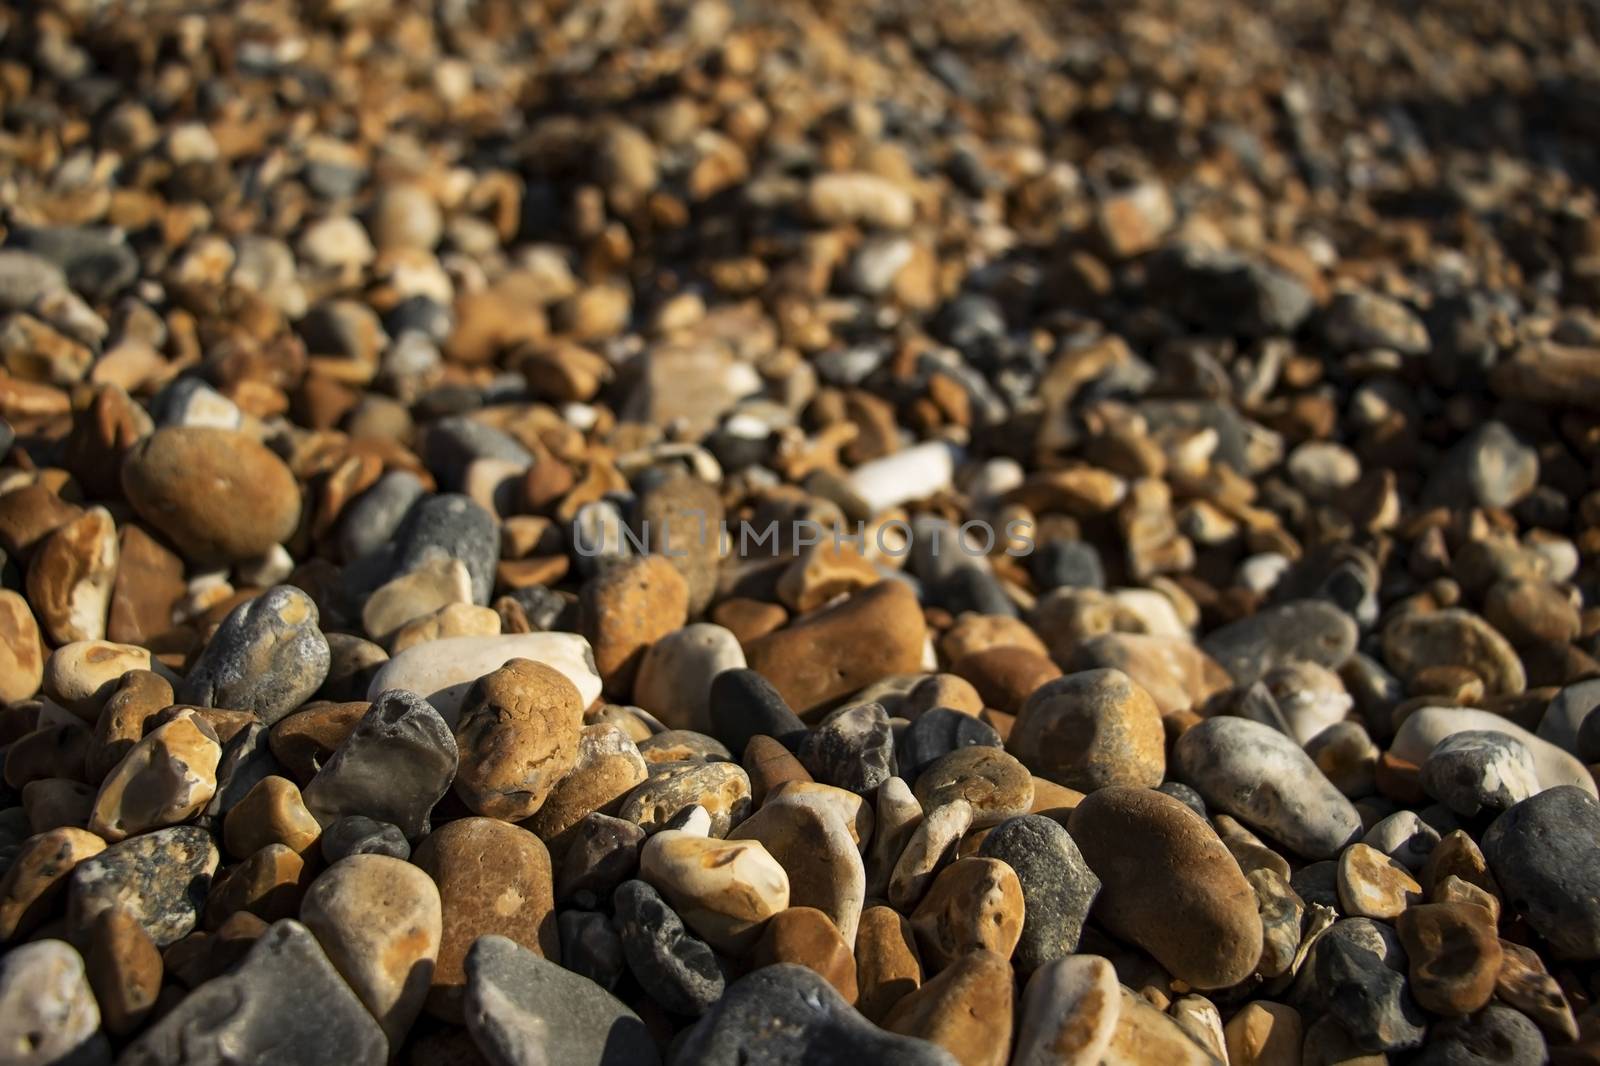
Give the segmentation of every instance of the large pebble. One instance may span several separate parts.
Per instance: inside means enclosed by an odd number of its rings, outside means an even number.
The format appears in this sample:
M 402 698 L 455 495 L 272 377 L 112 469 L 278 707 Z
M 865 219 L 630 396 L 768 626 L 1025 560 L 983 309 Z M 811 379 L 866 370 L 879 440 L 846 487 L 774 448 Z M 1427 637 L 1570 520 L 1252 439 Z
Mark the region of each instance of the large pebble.
M 1407 958 L 1397 935 L 1386 926 L 1365 918 L 1347 918 L 1334 923 L 1314 944 L 1297 986 L 1307 1005 L 1322 1008 L 1340 1024 L 1355 1045 L 1367 1051 L 1394 1052 L 1421 1045 L 1425 1034 L 1425 1018 L 1406 985 Z
M 736 637 L 724 627 L 708 623 L 695 623 L 663 636 L 652 644 L 642 657 L 634 687 L 634 702 L 658 717 L 667 727 L 710 733 L 709 694 L 714 679 L 724 671 L 742 669 L 746 666 L 745 655 Z
M 1481 679 L 1490 694 L 1514 695 L 1523 691 L 1527 683 L 1523 664 L 1508 641 L 1479 616 L 1461 608 L 1450 608 L 1427 613 L 1410 612 L 1399 615 L 1383 628 L 1382 639 L 1384 660 L 1389 669 L 1404 680 L 1413 677 L 1426 668 L 1438 666 L 1457 666 L 1472 670 Z
M 1026 700 L 1006 741 L 1008 749 L 1037 775 L 1086 793 L 1110 785 L 1153 787 L 1161 783 L 1165 773 L 1165 739 L 1159 707 L 1140 685 L 1118 669 L 1101 669 L 1074 673 L 1043 684 Z
M 858 997 L 856 962 L 851 950 L 832 921 L 820 911 L 807 907 L 790 907 L 768 920 L 749 956 L 752 969 L 784 963 L 795 963 L 817 972 L 849 1003 L 855 1004 Z
M 1395 927 L 1408 957 L 1410 990 L 1420 1006 L 1430 1012 L 1448 1017 L 1471 1014 L 1483 1008 L 1494 994 L 1502 960 L 1502 951 L 1491 912 L 1469 903 L 1434 903 L 1413 906 L 1400 915 Z
M 438 640 L 413 647 L 395 656 L 377 672 L 368 688 L 367 699 L 374 699 L 385 690 L 399 688 L 419 693 L 432 704 L 453 728 L 461 705 L 471 684 L 515 658 L 526 659 L 546 664 L 560 671 L 574 684 L 585 709 L 601 695 L 601 684 L 587 640 L 573 633 L 526 633 L 487 637 L 457 637 Z
M 1262 954 L 1263 934 L 1255 895 L 1235 860 L 1209 825 L 1177 800 L 1152 790 L 1112 787 L 1090 794 L 1074 809 L 1068 824 L 1073 839 L 1102 886 L 1094 913 L 1109 931 L 1146 949 L 1176 977 L 1197 988 L 1223 988 L 1240 982 L 1254 970 Z
M 300 919 L 315 936 L 327 956 L 383 1028 L 391 1047 L 399 1047 L 421 1010 L 429 989 L 442 934 L 440 895 L 433 881 L 418 867 L 390 856 L 367 854 L 341 859 L 319 875 L 307 890 L 300 906 Z
M 671 829 L 658 832 L 647 840 L 640 854 L 639 877 L 657 889 L 690 928 L 714 947 L 730 955 L 740 955 L 756 941 L 764 922 L 790 905 L 789 878 L 784 868 L 758 840 L 723 840 Z
M 1122 999 L 1116 971 L 1108 960 L 1091 954 L 1059 958 L 1037 969 L 1028 980 L 1023 995 L 1012 1066 L 1098 1066 L 1108 1049 L 1120 1016 Z
M 1336 670 L 1354 653 L 1358 632 L 1355 620 L 1331 603 L 1320 600 L 1303 600 L 1272 607 L 1213 631 L 1200 643 L 1203 650 L 1226 669 L 1238 685 L 1248 685 L 1264 677 L 1275 667 L 1304 660 Z
M 1263 831 L 1308 859 L 1330 858 L 1361 834 L 1361 819 L 1350 802 L 1332 785 L 1294 740 L 1267 726 L 1240 717 L 1209 718 L 1183 733 L 1174 748 L 1174 761 L 1179 776 L 1194 788 L 1212 805 Z
M 44 939 L 17 947 L 0 959 L 0 1060 L 11 1066 L 97 1066 L 111 1062 L 111 1048 L 100 1029 L 101 1013 L 86 976 L 84 960 L 72 946 L 60 940 Z
M 159 947 L 165 947 L 188 935 L 194 929 L 221 857 L 207 831 L 191 826 L 180 826 L 139 835 L 113 845 L 77 864 L 70 878 L 68 929 L 86 933 L 101 912 L 112 907 L 124 907 L 136 918 Z
M 106 845 L 102 838 L 83 829 L 63 826 L 30 836 L 17 847 L 0 879 L 0 941 L 9 941 L 27 935 L 54 915 L 68 886 L 68 877 L 79 863 L 103 851 Z
M 463 702 L 454 735 L 461 762 L 454 781 L 455 793 L 477 814 L 516 822 L 537 812 L 556 783 L 572 770 L 577 760 L 583 710 L 580 694 L 564 674 L 552 667 L 525 659 L 515 659 L 474 683 Z
M 764 736 L 777 740 L 802 736 L 806 727 L 790 708 L 782 696 L 761 674 L 749 669 L 731 669 L 719 673 L 711 683 L 708 708 L 710 732 L 725 744 L 731 753 L 741 759 L 753 736 Z
M 323 827 L 346 815 L 362 815 L 395 824 L 413 841 L 428 833 L 430 811 L 449 788 L 457 769 L 458 751 L 454 737 L 434 707 L 413 692 L 398 689 L 380 693 L 352 731 L 303 791 L 305 805 Z
M 153 829 L 185 822 L 202 809 L 217 790 L 217 768 L 223 752 L 214 730 L 195 711 L 186 708 L 142 738 L 106 777 L 95 800 L 88 828 L 111 843 Z
M 988 827 L 1031 810 L 1034 798 L 1034 779 L 1014 756 L 997 747 L 969 746 L 957 749 L 942 757 L 923 771 L 916 781 L 915 794 L 924 810 L 932 810 L 958 799 L 966 801 L 972 807 L 974 827 Z
M 940 971 L 971 951 L 988 950 L 1008 961 L 1020 937 L 1024 919 L 1024 902 L 1021 886 L 1013 869 L 998 859 L 974 856 L 960 859 L 940 872 L 910 918 L 923 960 L 931 972 Z
M 617 724 L 601 722 L 583 727 L 578 736 L 575 760 L 571 769 L 550 788 L 538 810 L 523 823 L 559 852 L 576 826 L 592 812 L 612 814 L 620 808 L 626 796 L 648 778 L 648 768 L 636 745 Z
M 924 1041 L 884 1032 L 857 1013 L 822 976 L 803 966 L 785 963 L 761 968 L 733 983 L 722 998 L 684 1036 L 671 1060 L 674 1066 L 740 1066 L 757 1061 L 767 1066 L 811 1066 L 816 1063 L 870 1062 L 884 1066 L 956 1066 L 957 1060 L 940 1048 Z
M 1554 787 L 1522 802 L 1500 815 L 1483 834 L 1482 850 L 1492 872 L 1504 890 L 1509 907 L 1549 941 L 1559 957 L 1581 960 L 1600 959 L 1600 802 L 1572 786 Z
M 989 951 L 976 950 L 966 954 L 898 1002 L 882 1024 L 888 1031 L 924 1039 L 947 1050 L 961 1066 L 1005 1066 L 1010 1055 L 1013 1021 L 1014 977 L 1005 957 Z
M 986 835 L 977 854 L 1003 861 L 1018 877 L 1024 904 L 1022 930 L 1012 959 L 1024 974 L 1075 953 L 1092 904 L 1101 889 L 1101 880 L 1092 872 L 1067 830 L 1052 819 L 1037 815 L 1024 815 L 1002 822 Z
M 485 935 L 476 941 L 466 956 L 467 990 L 462 1013 L 475 1044 L 492 1066 L 522 1066 L 535 1063 L 570 1066 L 655 1066 L 661 1061 L 649 1033 L 637 1015 L 599 986 L 498 935 Z
M 290 539 L 300 518 L 300 488 L 284 462 L 260 443 L 241 433 L 209 427 L 183 426 L 160 429 L 131 448 L 123 461 L 121 477 L 123 491 L 139 516 L 166 535 L 192 563 L 236 563 L 264 555 L 275 545 Z
M 320 629 L 317 607 L 306 593 L 292 586 L 277 586 L 235 608 L 226 617 L 189 672 L 178 693 L 184 702 L 199 706 L 252 710 L 269 726 L 298 708 L 318 690 L 328 674 L 331 660 L 328 644 Z
M 1563 785 L 1576 786 L 1592 796 L 1597 796 L 1595 781 L 1582 762 L 1569 752 L 1535 735 L 1504 716 L 1489 711 L 1462 707 L 1427 707 L 1407 715 L 1391 742 L 1389 751 L 1392 756 L 1418 766 L 1424 765 L 1432 752 L 1445 738 L 1458 733 L 1473 731 L 1491 732 L 1510 737 L 1522 743 L 1532 755 L 1541 788 L 1548 789 Z
M 618 811 L 619 816 L 650 832 L 663 828 L 687 808 L 697 805 L 705 809 L 711 819 L 711 835 L 724 838 L 733 827 L 745 820 L 751 806 L 749 777 L 741 767 L 732 763 L 692 761 L 665 765 L 628 794 Z
M 236 970 L 201 984 L 130 1046 L 119 1061 L 130 1066 L 181 1066 L 187 1064 L 242 1062 L 291 1062 L 304 1066 L 384 1066 L 389 1049 L 382 1029 L 332 965 L 309 930 L 297 922 L 286 919 L 271 926 L 255 942 Z
M 854 942 L 865 899 L 865 867 L 844 817 L 820 804 L 770 802 L 731 831 L 732 839 L 759 841 L 786 872 L 790 905 L 816 908 L 832 920 L 848 944 Z
M 1495 812 L 1505 810 L 1540 791 L 1538 769 L 1529 748 L 1514 737 L 1502 733 L 1469 730 L 1449 735 L 1435 745 L 1422 766 L 1421 780 L 1425 791 L 1457 814 L 1470 819 L 1486 809 Z
M 424 496 L 412 506 L 394 536 L 392 578 L 453 559 L 466 566 L 470 579 L 472 602 L 487 605 L 492 589 L 500 548 L 498 530 L 493 516 L 468 496 L 452 493 Z
M 592 646 L 597 669 L 606 690 L 613 698 L 624 699 L 633 691 L 633 681 L 646 651 L 657 641 L 681 628 L 688 617 L 688 586 L 681 573 L 664 556 L 653 554 L 626 559 L 604 569 L 584 586 L 580 595 L 580 628 Z

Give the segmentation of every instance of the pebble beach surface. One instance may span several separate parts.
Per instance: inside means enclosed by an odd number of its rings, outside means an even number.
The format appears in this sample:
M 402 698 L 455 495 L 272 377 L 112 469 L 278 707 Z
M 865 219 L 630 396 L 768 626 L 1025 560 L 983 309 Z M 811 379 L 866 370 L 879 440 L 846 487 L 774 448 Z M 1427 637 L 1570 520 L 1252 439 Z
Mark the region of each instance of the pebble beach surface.
M 925 0 L 324 0 L 185 5 L 162 0 L 36 0 L 0 10 L 0 1066 L 1520 1066 L 1600 1064 L 1600 99 L 1600 13 L 1587 3 Z

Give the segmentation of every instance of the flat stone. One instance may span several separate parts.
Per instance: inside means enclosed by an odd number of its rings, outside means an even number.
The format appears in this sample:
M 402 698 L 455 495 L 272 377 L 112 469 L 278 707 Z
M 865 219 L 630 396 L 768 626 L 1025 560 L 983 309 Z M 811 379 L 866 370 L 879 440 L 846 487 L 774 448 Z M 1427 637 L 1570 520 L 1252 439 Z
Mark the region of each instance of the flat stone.
M 1361 834 L 1361 821 L 1352 804 L 1326 779 L 1300 747 L 1282 733 L 1244 718 L 1221 717 L 1208 719 L 1185 732 L 1174 746 L 1174 764 L 1179 776 L 1203 795 L 1207 802 L 1273 837 L 1308 859 L 1330 858 Z
M 164 969 L 162 957 L 154 942 L 131 914 L 118 907 L 101 912 L 92 925 L 85 960 L 88 979 L 99 1006 L 102 1022 L 107 1032 L 119 1037 L 128 1037 L 140 1029 L 155 1007 L 161 990 Z
M 629 879 L 613 893 L 616 927 L 620 935 L 630 971 L 649 995 L 662 1007 L 676 1014 L 698 1016 L 707 1013 L 724 994 L 724 978 L 710 947 L 687 931 L 681 919 L 647 882 Z
M 279 585 L 239 605 L 229 613 L 194 664 L 178 693 L 184 702 L 200 706 L 253 710 L 265 724 L 272 725 L 298 708 L 316 692 L 326 677 L 331 660 L 327 642 L 320 630 L 318 608 L 306 593 L 292 586 Z
M 560 961 L 560 942 L 555 913 L 550 855 L 536 836 L 513 825 L 487 818 L 467 818 L 445 824 L 425 838 L 417 848 L 413 860 L 438 886 L 442 912 L 442 935 L 427 1002 L 428 1012 L 449 1022 L 460 1018 L 466 982 L 464 959 L 473 942 L 487 933 L 503 936 L 555 963 Z
M 1177 978 L 1197 988 L 1223 988 L 1240 982 L 1254 970 L 1262 954 L 1262 929 L 1255 894 L 1237 864 L 1210 826 L 1177 800 L 1151 790 L 1111 787 L 1088 795 L 1073 812 L 1067 825 L 1085 860 L 1103 885 L 1096 907 L 1097 918 L 1109 931 L 1146 949 Z
M 1395 919 L 1410 906 L 1421 901 L 1423 890 L 1403 865 L 1381 852 L 1364 844 L 1356 843 L 1345 849 L 1339 856 L 1337 887 L 1342 912 L 1348 915 L 1383 920 Z
M 500 936 L 486 935 L 475 942 L 466 957 L 467 988 L 463 1013 L 474 1043 L 492 1066 L 508 1066 L 532 1062 L 562 1063 L 574 1066 L 654 1066 L 661 1061 L 646 1026 L 633 1011 L 597 985 Z
M 195 928 L 221 856 L 206 831 L 190 826 L 180 826 L 142 834 L 113 845 L 77 864 L 69 880 L 68 929 L 86 933 L 99 913 L 114 906 L 126 908 L 140 923 L 161 949 L 188 935 Z
M 1027 973 L 1076 953 L 1084 925 L 1101 885 L 1066 829 L 1052 819 L 1032 814 L 1007 819 L 987 834 L 977 855 L 1000 860 L 1012 869 L 1019 881 L 1024 907 L 1021 934 L 1012 957 L 1020 972 Z
M 456 742 L 435 708 L 415 693 L 397 689 L 381 692 L 357 725 L 302 792 L 306 807 L 324 828 L 344 815 L 358 814 L 393 823 L 413 842 L 428 832 L 430 810 L 448 790 L 456 771 L 458 758 Z
M 804 966 L 782 963 L 758 969 L 730 985 L 726 993 L 684 1037 L 672 1057 L 673 1066 L 735 1066 L 755 1060 L 770 1066 L 797 1066 L 826 1061 L 860 1061 L 892 1066 L 954 1066 L 958 1060 L 940 1048 L 923 1041 L 887 1033 L 866 1021 L 819 975 Z
M 311 1066 L 346 1064 L 381 1066 L 388 1060 L 388 1047 L 382 1030 L 337 972 L 306 927 L 289 919 L 274 924 L 255 941 L 237 969 L 200 985 L 126 1049 L 120 1061 L 133 1066 L 263 1060 L 269 1057 Z
M 526 659 L 556 668 L 574 684 L 585 709 L 600 696 L 601 685 L 588 644 L 582 637 L 571 633 L 529 633 L 484 637 L 461 637 L 444 639 L 413 647 L 393 657 L 373 678 L 366 697 L 374 700 L 380 692 L 395 688 L 417 692 L 427 699 L 453 728 L 466 693 L 473 683 L 515 658 Z
M 73 947 L 61 940 L 43 939 L 16 947 L 0 960 L 0 1048 L 4 1049 L 6 1061 L 17 1066 L 94 1066 L 111 1063 L 111 1050 L 104 1034 L 100 1032 L 101 1014 L 88 981 L 83 959 Z
M 1166 771 L 1165 742 L 1160 709 L 1147 692 L 1119 669 L 1100 669 L 1076 673 L 1045 683 L 1026 700 L 1005 743 L 1034 774 L 1087 793 L 1108 785 L 1153 787 L 1161 783 Z
M 739 955 L 754 944 L 767 920 L 790 906 L 789 880 L 784 868 L 758 840 L 722 840 L 669 829 L 657 832 L 646 841 L 640 853 L 639 877 L 659 891 L 688 927 L 714 947 L 730 955 Z

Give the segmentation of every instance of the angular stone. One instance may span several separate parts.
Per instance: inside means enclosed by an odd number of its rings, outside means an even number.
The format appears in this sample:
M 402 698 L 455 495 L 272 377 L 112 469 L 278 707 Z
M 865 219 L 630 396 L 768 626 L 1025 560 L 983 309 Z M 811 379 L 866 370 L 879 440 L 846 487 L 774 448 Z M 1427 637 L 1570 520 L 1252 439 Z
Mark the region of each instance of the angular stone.
M 750 808 L 750 782 L 742 768 L 732 763 L 708 763 L 690 762 L 663 768 L 630 792 L 619 809 L 619 816 L 640 825 L 647 833 L 663 827 L 687 807 L 698 805 L 705 808 L 712 818 L 712 836 L 726 837 L 730 830 L 744 820 Z
M 118 544 L 114 519 L 104 507 L 95 507 L 53 531 L 36 552 L 28 567 L 26 582 L 28 600 L 46 637 L 54 644 L 104 639 L 112 586 L 118 565 Z
M 926 1040 L 945 1049 L 962 1066 L 1006 1066 L 1012 1041 L 1013 975 L 1004 957 L 979 949 L 967 954 L 899 1001 L 884 1021 L 885 1030 Z
M 0 941 L 12 941 L 30 934 L 54 915 L 69 884 L 68 878 L 80 863 L 104 850 L 106 843 L 99 837 L 80 828 L 60 827 L 28 837 L 17 847 L 0 879 Z
M 1410 906 L 1421 901 L 1422 889 L 1402 864 L 1365 844 L 1358 843 L 1350 846 L 1339 856 L 1337 887 L 1342 912 L 1350 916 L 1392 921 Z
M 837 710 L 830 714 L 805 737 L 799 755 L 806 768 L 816 780 L 864 795 L 871 793 L 896 772 L 894 739 L 887 712 L 881 703 L 862 703 Z

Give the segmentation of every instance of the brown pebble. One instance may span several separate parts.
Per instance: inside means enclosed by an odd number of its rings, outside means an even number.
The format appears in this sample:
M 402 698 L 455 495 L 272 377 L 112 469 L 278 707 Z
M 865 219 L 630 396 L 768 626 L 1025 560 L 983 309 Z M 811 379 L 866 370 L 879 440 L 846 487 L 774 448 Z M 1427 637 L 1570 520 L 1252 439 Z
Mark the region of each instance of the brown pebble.
M 896 1004 L 922 984 L 923 973 L 913 931 L 908 920 L 890 907 L 879 905 L 866 908 L 861 915 L 855 946 L 856 983 L 859 990 L 858 1009 L 871 1021 L 881 1024 Z
M 1005 1066 L 1009 1056 L 1012 1036 L 1014 981 L 1011 967 L 1004 957 L 981 949 L 966 954 L 898 1002 L 881 1024 L 889 1031 L 925 1039 L 947 1050 L 961 1066 Z
M 269 844 L 219 876 L 213 883 L 205 904 L 204 922 L 206 930 L 215 931 L 231 916 L 240 911 L 248 911 L 270 924 L 281 919 L 293 917 L 298 913 L 302 896 L 310 879 L 304 858 L 282 844 Z
M 652 554 L 625 559 L 607 567 L 583 586 L 579 600 L 579 631 L 589 640 L 606 693 L 620 701 L 629 698 L 638 669 L 648 648 L 663 636 L 681 629 L 688 617 L 688 584 L 677 568 L 663 555 Z
M 634 743 L 618 725 L 608 722 L 584 726 L 579 735 L 576 759 L 572 769 L 553 786 L 539 810 L 523 823 L 558 854 L 563 851 L 573 829 L 590 813 L 616 814 L 629 793 L 648 777 L 648 767 Z
M 139 1029 L 155 1007 L 161 989 L 164 970 L 161 953 L 141 924 L 125 908 L 113 907 L 100 913 L 92 924 L 85 960 L 88 979 L 98 1002 L 104 1027 L 114 1036 L 125 1037 Z
M 1043 654 L 1016 646 L 998 646 L 967 654 L 952 664 L 951 671 L 971 683 L 980 695 L 984 705 L 1011 714 L 1017 714 L 1029 698 L 1043 684 L 1061 676 L 1061 670 Z
M 106 843 L 99 837 L 81 828 L 61 827 L 28 837 L 21 843 L 0 880 L 0 941 L 11 941 L 26 935 L 41 926 L 58 911 L 68 885 L 68 877 L 78 863 L 104 850 Z
M 98 784 L 145 734 L 147 724 L 158 712 L 174 704 L 174 692 L 171 684 L 158 674 L 147 670 L 132 670 L 125 674 L 102 708 L 95 724 L 94 737 L 84 769 L 89 780 Z
M 304 787 L 353 731 L 370 707 L 366 700 L 340 703 L 324 702 L 311 703 L 273 724 L 268 732 L 268 743 L 273 754 L 290 772 L 300 786 Z
M 909 918 L 924 960 L 930 972 L 938 972 L 968 952 L 983 948 L 1009 960 L 1021 935 L 1024 916 L 1024 904 L 1020 882 L 1010 866 L 998 859 L 979 857 L 961 858 L 938 874 L 927 894 Z
M 734 597 L 720 602 L 712 608 L 710 615 L 711 621 L 731 631 L 742 646 L 746 646 L 758 639 L 781 628 L 788 619 L 789 614 L 781 605 L 742 597 Z
M 1425 1010 L 1445 1016 L 1459 1016 L 1477 1012 L 1492 998 L 1502 961 L 1502 952 L 1493 922 L 1484 908 L 1462 903 L 1433 903 L 1412 906 L 1398 917 L 1395 926 L 1408 958 L 1410 991 Z
M 0 701 L 12 702 L 32 697 L 39 689 L 43 674 L 45 652 L 38 625 L 26 600 L 16 591 L 0 589 Z
M 1033 777 L 1015 757 L 1001 748 L 981 745 L 972 745 L 958 748 L 938 758 L 919 775 L 913 792 L 925 811 L 935 809 L 957 799 L 965 800 L 972 806 L 973 825 L 980 828 L 998 824 L 1008 818 L 1028 812 L 1033 802 Z
M 509 821 L 524 819 L 538 811 L 553 787 L 576 765 L 584 701 L 572 682 L 556 668 L 526 659 L 514 659 L 472 684 L 462 705 L 454 736 L 461 756 L 454 782 L 455 792 L 474 813 Z
M 1121 670 L 1103 669 L 1076 673 L 1045 683 L 1026 700 L 1006 743 L 1031 771 L 1061 785 L 1086 792 L 1110 785 L 1157 787 L 1166 775 L 1165 739 L 1159 707 L 1146 691 Z
M 270 844 L 282 844 L 304 857 L 320 841 L 321 827 L 304 805 L 299 788 L 286 778 L 270 774 L 257 782 L 225 815 L 223 825 L 223 840 L 229 854 L 238 859 L 246 858 Z
M 794 906 L 780 912 L 768 920 L 750 955 L 752 969 L 780 963 L 795 963 L 811 969 L 826 979 L 847 1002 L 854 1005 L 858 998 L 857 965 L 850 949 L 830 919 L 820 911 L 810 907 Z
M 796 756 L 774 738 L 756 734 L 747 743 L 742 762 L 750 780 L 753 805 L 759 808 L 772 793 L 788 782 L 811 782 L 813 779 Z

